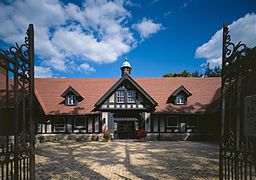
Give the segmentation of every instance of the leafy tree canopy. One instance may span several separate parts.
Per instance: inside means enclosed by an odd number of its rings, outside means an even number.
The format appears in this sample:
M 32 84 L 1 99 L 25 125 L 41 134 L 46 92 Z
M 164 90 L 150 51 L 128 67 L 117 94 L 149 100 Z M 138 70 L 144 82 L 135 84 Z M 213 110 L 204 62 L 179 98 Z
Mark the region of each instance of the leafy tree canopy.
M 205 69 L 205 72 L 203 74 L 198 71 L 200 70 L 197 70 L 191 73 L 187 70 L 185 70 L 179 73 L 167 73 L 162 76 L 165 77 L 220 77 L 221 75 L 221 70 L 220 66 L 216 66 L 212 69 L 211 70 L 210 66 L 208 62 Z

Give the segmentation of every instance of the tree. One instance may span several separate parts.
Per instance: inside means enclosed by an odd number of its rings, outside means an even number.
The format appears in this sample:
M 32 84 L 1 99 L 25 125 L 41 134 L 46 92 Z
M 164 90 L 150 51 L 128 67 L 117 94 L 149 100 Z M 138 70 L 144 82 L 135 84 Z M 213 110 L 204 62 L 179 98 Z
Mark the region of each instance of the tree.
M 182 75 L 182 77 L 191 77 L 192 76 L 190 72 L 186 70 L 185 70 L 181 73 Z
M 220 66 L 215 66 L 212 70 L 210 67 L 209 63 L 207 63 L 205 71 L 205 74 L 203 74 L 207 77 L 220 77 L 221 75 L 221 70 Z
M 203 77 L 201 76 L 210 77 L 220 77 L 221 75 L 221 70 L 220 66 L 216 66 L 212 69 L 211 70 L 210 65 L 208 62 L 206 66 L 205 65 L 205 70 L 204 74 L 201 74 L 198 69 L 192 73 L 188 72 L 190 71 L 185 70 L 180 73 L 168 73 L 163 75 L 163 77 Z
M 202 77 L 202 74 L 197 70 L 195 71 L 191 74 L 193 78 L 194 77 Z
M 221 75 L 221 70 L 220 66 L 215 66 L 212 73 L 212 77 L 220 77 Z
M 212 77 L 212 72 L 213 72 L 211 68 L 210 67 L 209 63 L 207 63 L 204 75 L 207 77 Z
M 170 73 L 164 74 L 163 77 L 191 77 L 192 75 L 189 71 L 185 70 L 180 73 L 172 73 L 174 74 Z
M 173 74 L 171 73 L 166 73 L 168 74 L 164 74 L 163 77 L 173 77 Z

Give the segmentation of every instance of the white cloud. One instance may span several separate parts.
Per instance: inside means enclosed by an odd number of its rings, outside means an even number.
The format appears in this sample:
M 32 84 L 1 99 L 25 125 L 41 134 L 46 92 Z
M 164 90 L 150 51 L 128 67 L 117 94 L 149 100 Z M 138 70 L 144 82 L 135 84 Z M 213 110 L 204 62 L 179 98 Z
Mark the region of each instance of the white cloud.
M 91 34 L 87 34 L 81 30 L 81 29 L 78 25 L 73 29 L 61 28 L 57 29 L 52 39 L 52 43 L 67 56 L 74 55 L 79 56 L 88 61 L 92 61 L 98 63 L 110 63 L 115 61 L 121 55 L 130 51 L 132 47 L 122 41 L 127 41 L 131 38 L 131 41 L 133 41 L 132 37 L 128 37 L 127 36 L 125 40 L 123 37 L 129 35 L 129 32 L 125 29 L 121 29 L 119 25 L 114 24 L 105 30 L 109 32 L 109 34 L 105 35 L 103 40 L 99 41 Z M 126 33 L 126 35 L 121 35 Z
M 173 11 L 171 10 L 167 11 L 169 12 L 164 13 L 164 17 L 166 17 L 173 13 Z
M 231 36 L 231 41 L 236 44 L 240 41 L 245 44 L 246 44 L 247 47 L 252 47 L 256 46 L 256 38 L 255 34 L 256 30 L 256 14 L 252 13 L 253 14 L 247 14 L 244 16 L 233 22 L 229 26 L 229 28 Z M 204 58 L 209 62 L 211 67 L 215 66 L 216 65 L 221 65 L 222 58 L 222 29 L 216 32 L 208 42 L 202 45 L 196 49 L 195 56 L 197 58 Z
M 154 4 L 160 1 L 158 0 L 152 0 L 151 3 L 152 4 Z
M 91 72 L 95 72 L 96 70 L 88 64 L 86 63 L 82 64 L 81 64 L 78 69 L 83 72 L 87 74 L 87 73 Z
M 65 15 L 63 7 L 58 0 L 49 0 L 41 1 L 29 0 L 19 1 L 17 0 L 12 2 L 8 5 L 0 3 L 0 21 L 1 29 L 0 36 L 4 41 L 13 43 L 13 41 L 22 41 L 23 39 L 24 33 L 29 23 L 35 24 L 37 28 L 36 30 L 42 27 L 47 27 L 59 25 L 65 23 Z
M 130 27 L 127 26 L 127 22 L 131 16 L 130 12 L 125 7 L 125 1 L 91 0 L 84 1 L 82 7 L 72 3 L 64 4 L 58 0 L 14 0 L 7 4 L 0 3 L 0 39 L 7 43 L 12 43 L 16 41 L 22 43 L 28 24 L 33 23 L 35 31 L 35 53 L 40 59 L 39 67 L 37 71 L 45 73 L 48 77 L 50 72 L 54 74 L 57 71 L 65 72 L 70 71 L 69 64 L 72 63 L 78 66 L 89 62 L 100 63 L 111 63 L 117 60 L 119 56 L 127 53 L 137 46 L 137 41 L 133 36 Z M 142 36 L 147 37 L 151 34 L 157 32 L 162 25 L 156 24 L 149 20 L 144 23 L 152 29 L 148 32 L 142 28 Z
M 38 78 L 52 78 L 53 76 L 53 74 L 50 68 L 48 67 L 49 68 L 40 66 L 35 66 L 35 77 Z
M 127 0 L 125 3 L 125 5 L 132 7 L 140 7 L 142 6 L 138 3 L 132 2 L 132 0 Z M 135 1 L 136 0 L 134 0 L 134 1 Z
M 184 2 L 183 3 L 180 7 L 180 9 L 182 9 L 187 8 L 190 3 L 192 3 L 192 0 L 187 0 Z
M 183 5 L 179 8 L 186 8 L 188 5 L 188 3 L 187 2 L 183 3 Z
M 138 23 L 133 25 L 133 28 L 139 32 L 141 38 L 143 39 L 147 38 L 151 35 L 155 33 L 156 33 L 162 29 L 163 29 L 162 24 L 158 23 L 154 23 L 153 21 L 149 19 L 143 18 L 143 20 L 142 21 Z
M 49 29 L 65 24 L 66 18 L 65 10 L 62 4 L 57 0 L 43 0 L 45 1 L 26 0 L 22 1 L 14 0 L 9 5 L 0 3 L 0 24 L 1 28 L 0 33 L 0 38 L 7 43 L 12 43 L 16 42 L 23 43 L 26 29 L 29 23 L 33 23 L 35 32 L 35 53 L 42 61 L 41 65 L 43 65 L 48 72 L 47 76 L 49 76 L 49 67 L 61 71 L 66 71 L 65 58 L 56 47 L 54 47 L 49 36 L 53 33 Z M 47 71 L 42 71 L 44 67 L 40 67 L 38 71 L 45 73 Z

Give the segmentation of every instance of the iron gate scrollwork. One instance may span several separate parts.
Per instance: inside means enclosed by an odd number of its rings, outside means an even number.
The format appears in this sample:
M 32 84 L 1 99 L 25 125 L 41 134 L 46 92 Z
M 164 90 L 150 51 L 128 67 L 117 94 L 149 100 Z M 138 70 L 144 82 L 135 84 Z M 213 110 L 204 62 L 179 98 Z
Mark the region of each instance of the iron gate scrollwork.
M 35 126 L 33 117 L 34 95 L 34 33 L 33 26 L 31 23 L 27 30 L 27 34 L 25 38 L 24 44 L 20 45 L 16 44 L 7 50 L 0 49 L 0 125 L 0 179 L 35 179 L 35 150 L 34 146 L 35 142 Z
M 228 26 L 224 24 L 223 29 L 222 76 L 222 131 L 221 129 L 222 136 L 220 145 L 219 174 L 220 179 L 239 179 L 256 180 L 256 134 L 251 136 L 245 135 L 245 118 L 244 99 L 249 96 L 256 95 L 256 48 L 247 48 L 246 45 L 241 43 L 235 44 L 231 42 Z M 255 114 L 256 119 L 256 108 L 254 108 Z

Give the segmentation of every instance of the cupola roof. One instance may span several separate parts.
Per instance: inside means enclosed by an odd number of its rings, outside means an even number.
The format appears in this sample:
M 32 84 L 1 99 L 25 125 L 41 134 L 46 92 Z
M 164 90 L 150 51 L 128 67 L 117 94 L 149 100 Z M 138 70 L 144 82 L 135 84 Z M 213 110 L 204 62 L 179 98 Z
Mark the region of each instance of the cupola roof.
M 121 68 L 126 67 L 132 68 L 131 67 L 131 66 L 126 57 L 125 60 L 122 64 Z

